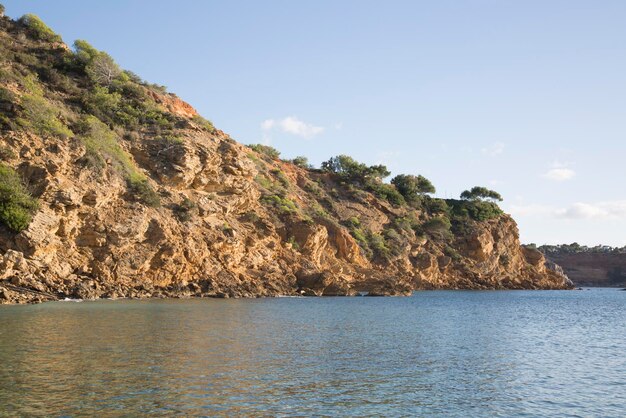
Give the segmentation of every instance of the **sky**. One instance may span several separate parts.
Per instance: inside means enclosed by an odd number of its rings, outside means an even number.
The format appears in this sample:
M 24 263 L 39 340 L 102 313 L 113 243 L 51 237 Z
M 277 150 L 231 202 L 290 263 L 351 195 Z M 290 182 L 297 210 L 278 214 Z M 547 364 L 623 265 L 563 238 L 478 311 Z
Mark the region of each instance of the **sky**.
M 306 155 L 315 166 L 335 155 L 346 154 L 368 164 L 386 164 L 393 174 L 423 174 L 435 184 L 438 197 L 452 198 L 476 184 L 492 188 L 503 194 L 502 208 L 519 222 L 521 242 L 543 244 L 626 245 L 626 1 L 596 0 L 472 0 L 402 1 L 334 0 L 298 1 L 86 0 L 0 0 L 9 16 L 16 18 L 26 13 L 36 13 L 69 44 L 81 38 L 112 55 L 121 66 L 154 83 L 163 84 L 240 143 L 266 143 L 280 150 L 284 158 Z

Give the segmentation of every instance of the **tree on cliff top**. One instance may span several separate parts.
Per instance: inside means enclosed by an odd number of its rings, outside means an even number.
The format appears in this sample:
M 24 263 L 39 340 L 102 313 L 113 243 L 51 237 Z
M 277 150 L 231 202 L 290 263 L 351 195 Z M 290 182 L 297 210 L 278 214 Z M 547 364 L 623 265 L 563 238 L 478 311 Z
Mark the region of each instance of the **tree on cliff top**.
M 482 200 L 503 201 L 502 196 L 498 193 L 492 190 L 479 186 L 475 186 L 470 191 L 466 190 L 460 194 L 460 198 L 464 200 L 477 201 Z
M 436 190 L 432 183 L 426 178 L 420 175 L 417 176 L 401 174 L 394 177 L 391 182 L 407 201 L 412 201 L 425 194 L 435 193 Z
M 122 71 L 112 57 L 105 52 L 99 51 L 84 40 L 78 40 L 74 42 L 75 54 L 75 58 L 78 64 L 82 66 L 85 72 L 91 80 L 97 84 L 109 86 L 113 83 L 113 81 L 122 75 Z
M 346 155 L 338 155 L 340 156 L 333 157 L 321 164 L 321 168 L 325 171 L 333 173 L 338 175 L 349 181 L 356 181 L 365 183 L 368 179 L 381 180 L 391 174 L 385 165 L 378 165 L 368 166 L 355 160 L 351 157 Z

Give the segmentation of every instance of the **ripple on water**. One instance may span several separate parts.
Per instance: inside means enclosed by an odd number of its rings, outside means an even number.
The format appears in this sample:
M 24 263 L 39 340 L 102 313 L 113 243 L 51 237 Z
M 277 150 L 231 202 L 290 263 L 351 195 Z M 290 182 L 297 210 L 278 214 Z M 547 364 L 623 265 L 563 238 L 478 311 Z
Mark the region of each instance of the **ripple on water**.
M 410 298 L 288 298 L 249 300 L 109 301 L 4 307 L 0 308 L 0 415 L 30 416 L 45 415 L 276 415 L 489 416 L 584 416 L 621 417 L 626 415 L 626 360 L 626 292 L 599 289 L 583 292 L 564 291 L 506 292 L 421 292 Z

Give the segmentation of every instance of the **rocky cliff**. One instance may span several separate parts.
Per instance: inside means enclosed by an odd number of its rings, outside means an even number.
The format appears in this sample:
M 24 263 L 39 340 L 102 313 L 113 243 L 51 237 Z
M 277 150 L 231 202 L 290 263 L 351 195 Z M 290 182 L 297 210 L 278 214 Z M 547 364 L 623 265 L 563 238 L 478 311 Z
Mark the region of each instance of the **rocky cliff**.
M 576 286 L 622 287 L 626 287 L 626 253 L 620 252 L 577 252 L 551 251 L 545 255 L 550 260 L 562 267 L 564 271 Z
M 507 215 L 493 210 L 485 216 L 478 202 L 445 201 L 422 195 L 410 201 L 386 198 L 394 187 L 371 179 L 369 185 L 328 170 L 318 170 L 281 160 L 261 147 L 252 148 L 239 144 L 205 120 L 187 103 L 129 72 L 122 71 L 108 55 L 79 40 L 72 51 L 35 16 L 16 21 L 0 18 L 0 168 L 6 179 L 21 179 L 21 183 L 0 190 L 0 302 L 19 303 L 67 298 L 174 297 L 206 296 L 243 297 L 290 295 L 354 295 L 364 291 L 374 295 L 403 295 L 417 289 L 558 289 L 571 287 L 566 277 L 548 265 L 541 252 L 520 247 L 516 223 Z M 16 195 L 23 186 L 29 196 Z

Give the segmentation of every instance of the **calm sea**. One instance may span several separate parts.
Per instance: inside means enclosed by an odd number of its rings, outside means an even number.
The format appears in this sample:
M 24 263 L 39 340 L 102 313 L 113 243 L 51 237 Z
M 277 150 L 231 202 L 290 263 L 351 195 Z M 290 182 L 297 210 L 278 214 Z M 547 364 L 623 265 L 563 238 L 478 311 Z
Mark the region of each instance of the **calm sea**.
M 65 302 L 36 305 L 0 307 L 0 416 L 438 416 L 479 417 L 483 416 L 626 417 L 626 292 L 607 288 L 578 291 L 421 292 L 406 298 L 288 298 L 245 300 L 198 300 Z

